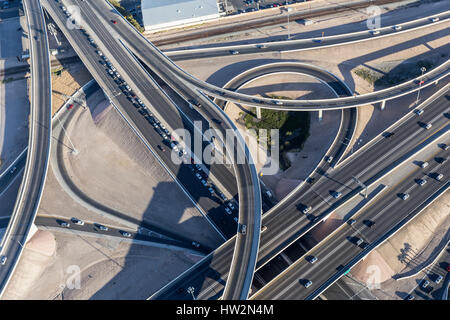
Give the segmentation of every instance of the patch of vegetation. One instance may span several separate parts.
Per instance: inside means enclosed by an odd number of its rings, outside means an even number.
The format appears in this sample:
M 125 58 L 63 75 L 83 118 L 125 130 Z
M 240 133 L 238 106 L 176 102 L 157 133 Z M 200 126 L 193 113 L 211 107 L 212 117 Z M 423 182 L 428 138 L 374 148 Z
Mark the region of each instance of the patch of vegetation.
M 415 63 L 407 63 L 401 64 L 397 66 L 390 70 L 386 70 L 384 74 L 380 72 L 375 71 L 365 68 L 358 68 L 353 71 L 356 75 L 365 80 L 369 83 L 373 85 L 378 89 L 394 86 L 417 77 L 421 75 L 421 68 L 425 67 L 427 71 L 431 70 L 435 64 L 431 61 L 425 60 L 421 60 Z
M 258 142 L 263 143 L 260 139 L 259 134 L 259 129 L 267 129 L 267 141 L 265 147 L 270 151 L 270 147 L 274 142 L 271 141 L 270 132 L 271 129 L 279 129 L 280 157 L 280 167 L 284 170 L 291 166 L 290 162 L 286 156 L 287 152 L 297 152 L 302 149 L 306 140 L 309 136 L 310 120 L 310 116 L 309 112 L 288 111 L 279 111 L 267 109 L 261 109 L 261 119 L 256 119 L 256 108 L 251 108 L 247 114 L 241 113 L 243 121 L 247 129 L 253 129 L 256 131 Z M 290 98 L 271 95 L 269 97 L 273 99 L 290 99 Z
M 142 33 L 144 32 L 144 28 L 140 25 L 130 12 L 128 11 L 123 7 L 115 0 L 108 0 L 116 9 L 120 14 L 124 17 L 138 30 Z

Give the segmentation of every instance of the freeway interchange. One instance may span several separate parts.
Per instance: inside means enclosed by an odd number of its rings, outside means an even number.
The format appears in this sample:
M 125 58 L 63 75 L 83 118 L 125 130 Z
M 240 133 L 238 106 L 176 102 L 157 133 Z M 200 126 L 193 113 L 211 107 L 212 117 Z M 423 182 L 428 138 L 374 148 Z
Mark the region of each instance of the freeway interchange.
M 223 238 L 227 241 L 150 298 L 155 299 L 190 299 L 192 294 L 185 289 L 192 285 L 197 288 L 196 299 L 248 299 L 254 272 L 268 263 L 291 244 L 323 221 L 336 209 L 362 189 L 354 178 L 368 185 L 403 161 L 408 154 L 422 143 L 440 133 L 448 131 L 448 89 L 423 106 L 419 125 L 413 110 L 386 133 L 380 134 L 369 147 L 340 164 L 346 146 L 336 141 L 351 140 L 354 133 L 357 106 L 383 101 L 414 92 L 445 78 L 448 74 L 448 61 L 421 77 L 382 91 L 353 97 L 351 91 L 333 77 L 314 70 L 318 78 L 324 76 L 336 92 L 338 98 L 323 100 L 283 100 L 253 97 L 228 89 L 248 81 L 245 77 L 223 89 L 199 80 L 183 71 L 124 20 L 112 29 L 110 25 L 111 19 L 123 19 L 106 1 L 64 1 L 44 0 L 42 5 L 64 34 L 89 71 L 121 115 L 163 166 L 198 203 L 210 223 L 223 232 Z M 306 182 L 302 183 L 282 201 L 263 215 L 261 193 L 258 177 L 249 151 L 236 127 L 221 108 L 223 104 L 222 100 L 237 102 L 258 107 L 281 110 L 323 110 L 342 109 L 343 118 L 338 137 L 328 153 L 334 155 L 334 164 L 322 161 Z M 8 231 L 17 219 L 28 222 L 21 224 L 23 237 L 17 244 L 2 244 L 2 255 L 8 256 L 10 268 L 2 268 L 2 293 L 21 254 L 20 241 L 26 242 L 28 231 L 34 220 L 45 180 L 50 143 L 50 63 L 40 64 L 42 70 L 33 70 L 38 65 L 34 59 L 49 60 L 46 32 L 30 37 L 32 64 L 32 109 L 42 113 L 41 132 L 30 134 L 30 143 L 22 188 L 25 188 L 31 165 L 35 166 L 33 185 L 27 208 L 21 209 L 28 214 L 28 219 L 14 212 Z M 197 120 L 223 133 L 230 129 L 235 132 L 235 144 L 220 140 L 233 164 L 232 170 L 223 165 L 212 165 L 206 169 L 208 184 L 220 184 L 215 193 L 229 194 L 218 201 L 204 195 L 191 184 L 195 171 L 186 170 L 186 166 L 174 164 L 169 155 L 160 149 L 161 134 L 149 125 L 154 119 L 168 129 L 185 128 L 194 134 L 199 131 L 192 121 Z M 323 265 L 343 264 L 357 256 L 359 249 L 344 239 L 354 237 L 355 228 L 364 228 L 359 221 L 356 225 L 345 226 L 326 243 L 313 249 L 319 260 L 312 268 L 309 261 L 301 258 L 287 270 L 252 297 L 258 299 L 314 298 L 324 290 L 323 284 L 329 281 L 337 270 L 331 268 L 328 273 L 313 271 Z M 409 180 L 396 187 L 400 191 L 411 187 L 411 198 L 405 207 L 394 192 L 363 214 L 370 220 L 387 204 L 401 206 L 395 219 L 384 219 L 369 231 L 367 244 L 376 242 L 405 218 L 422 210 L 422 206 L 437 193 L 447 190 L 449 184 L 432 178 L 424 193 L 418 191 L 417 183 L 412 187 Z M 26 0 L 25 5 L 27 17 L 38 21 L 30 23 L 30 30 L 46 30 L 39 1 Z M 229 203 L 238 205 L 238 221 L 219 219 Z M 367 35 L 358 34 L 340 41 L 323 41 L 324 46 L 367 40 Z M 71 17 L 77 28 L 70 28 L 65 22 L 70 15 L 65 7 L 76 4 L 80 9 L 80 15 Z M 262 72 L 284 72 L 294 69 L 292 65 L 275 65 Z M 442 165 L 434 164 L 427 169 L 448 172 L 448 161 Z M 203 106 L 197 112 L 192 112 L 190 103 L 193 99 Z M 328 252 L 340 249 L 341 255 L 331 257 Z M 420 24 L 405 25 L 404 30 L 417 28 Z M 300 278 L 314 272 L 321 277 Z M 112 77 L 107 74 L 113 65 L 116 76 Z M 432 130 L 423 129 L 424 124 L 432 123 Z M 34 150 L 36 141 L 40 142 L 41 151 Z M 33 93 L 44 85 L 41 96 Z M 19 192 L 17 206 L 24 205 Z M 34 105 L 47 106 L 47 109 L 39 110 Z M 39 161 L 33 159 L 37 153 L 43 158 Z M 215 97 L 219 102 L 214 103 L 209 96 Z M 443 151 L 441 156 L 447 157 L 449 152 Z M 435 171 L 424 172 L 432 177 Z M 243 162 L 236 161 L 243 154 Z M 203 149 L 210 143 L 204 142 Z M 446 13 L 440 18 L 447 19 Z

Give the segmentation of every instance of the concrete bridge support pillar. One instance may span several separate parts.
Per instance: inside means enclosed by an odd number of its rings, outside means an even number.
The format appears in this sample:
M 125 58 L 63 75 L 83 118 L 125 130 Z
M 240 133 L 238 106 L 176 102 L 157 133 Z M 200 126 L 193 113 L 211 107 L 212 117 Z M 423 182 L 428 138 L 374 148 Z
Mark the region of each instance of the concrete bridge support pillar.
M 261 110 L 263 109 L 260 108 L 256 108 L 257 118 L 257 119 L 261 119 L 262 118 L 261 114 Z
M 319 110 L 318 113 L 318 118 L 319 122 L 322 121 L 323 117 L 323 110 Z
M 385 109 L 386 100 L 383 100 L 381 103 L 380 109 L 383 110 Z
M 34 223 L 33 223 L 31 227 L 26 240 L 25 243 L 21 244 L 23 246 L 32 238 L 38 229 Z

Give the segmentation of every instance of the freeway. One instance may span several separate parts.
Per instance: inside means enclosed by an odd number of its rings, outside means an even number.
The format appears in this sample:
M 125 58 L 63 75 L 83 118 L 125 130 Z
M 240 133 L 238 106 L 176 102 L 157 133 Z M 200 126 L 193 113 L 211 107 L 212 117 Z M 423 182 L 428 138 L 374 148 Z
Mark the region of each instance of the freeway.
M 129 37 L 124 37 L 122 40 L 128 47 L 133 48 L 134 52 L 144 61 L 153 69 L 158 68 L 162 68 L 165 74 L 178 79 L 177 83 L 185 82 L 201 91 L 221 100 L 231 101 L 251 106 L 259 107 L 277 110 L 300 110 L 305 111 L 328 110 L 356 107 L 356 106 L 367 105 L 387 100 L 393 99 L 418 90 L 423 87 L 431 85 L 444 78 L 449 74 L 449 70 L 450 62 L 448 61 L 421 76 L 386 89 L 381 90 L 357 96 L 315 100 L 287 100 L 279 99 L 261 98 L 232 91 L 221 88 L 198 79 L 183 70 L 178 66 L 168 57 L 143 36 L 127 22 L 122 17 L 116 10 L 112 10 L 105 1 L 93 1 L 90 5 L 96 9 L 97 15 L 104 16 L 104 21 L 108 23 L 113 20 L 118 20 L 122 22 L 114 26 L 108 25 L 106 29 L 124 33 Z M 143 52 L 149 53 L 148 56 L 140 54 Z M 148 57 L 152 57 L 153 63 Z M 158 66 L 154 65 L 158 62 Z
M 243 243 L 235 249 L 235 255 L 240 267 L 240 272 L 236 272 L 235 285 L 232 286 L 233 290 L 230 294 L 231 299 L 243 299 L 247 298 L 255 263 L 259 238 L 261 207 L 261 196 L 258 179 L 250 154 L 237 129 L 220 109 L 215 119 L 220 119 L 221 123 L 232 129 L 236 141 L 227 141 L 227 152 L 232 159 L 243 161 L 243 163 L 233 162 L 238 186 L 239 204 L 238 243 Z M 162 107 L 170 103 L 167 98 L 163 102 L 158 103 L 158 96 L 162 96 L 158 88 L 144 90 L 152 81 L 142 83 L 142 79 L 148 77 L 132 57 L 127 55 L 123 48 L 117 48 L 117 37 L 108 33 L 109 29 L 104 27 L 101 22 L 110 24 L 109 19 L 99 19 L 100 15 L 95 15 L 89 7 L 91 3 L 82 2 L 78 3 L 83 18 L 77 17 L 86 29 L 91 30 L 91 37 L 96 39 L 100 48 L 110 56 L 115 65 L 122 75 L 147 104 L 153 106 L 158 105 L 168 113 L 167 117 L 159 117 L 166 120 L 176 114 Z M 58 5 L 51 1 L 46 1 L 44 4 L 55 21 L 60 27 L 81 58 L 86 60 L 84 54 L 77 48 L 78 42 L 70 38 L 77 32 L 81 34 L 79 30 L 72 32 L 65 27 L 64 17 Z M 145 121 L 142 117 L 138 118 L 136 110 L 130 109 L 121 110 L 128 116 L 133 117 L 133 110 L 137 118 L 130 119 L 129 123 L 136 123 Z M 89 70 L 93 64 L 91 60 L 87 65 Z M 146 98 L 152 96 L 151 102 Z M 102 82 L 99 82 L 102 87 Z
M 282 73 L 293 73 L 304 74 L 315 78 L 329 87 L 334 92 L 337 97 L 351 96 L 352 92 L 344 82 L 336 76 L 324 69 L 313 65 L 297 62 L 275 62 L 261 65 L 250 69 L 240 74 L 232 79 L 223 86 L 225 88 L 235 92 L 242 86 L 256 78 L 271 74 Z M 346 150 L 349 143 L 352 139 L 355 132 L 358 115 L 358 108 L 342 109 L 341 122 L 338 133 L 332 146 L 327 152 L 328 156 L 333 158 L 331 163 L 333 167 L 340 161 Z M 225 110 L 228 102 L 222 100 L 216 99 L 217 104 Z M 338 141 L 343 143 L 337 144 Z
M 261 241 L 258 258 L 257 270 L 278 255 L 284 249 L 318 224 L 337 207 L 353 194 L 357 193 L 361 190 L 351 177 L 355 176 L 364 183 L 368 184 L 376 179 L 393 166 L 402 161 L 404 155 L 428 139 L 447 125 L 449 116 L 448 112 L 449 86 L 422 107 L 424 111 L 420 120 L 426 122 L 433 122 L 433 130 L 426 130 L 418 125 L 418 116 L 412 111 L 407 114 L 404 119 L 388 130 L 392 135 L 388 138 L 382 133 L 364 151 L 353 155 L 329 174 L 323 175 L 327 168 L 318 168 L 312 178 L 314 182 L 302 184 L 282 201 L 262 216 L 262 224 L 268 228 L 261 234 Z M 219 296 L 227 276 L 234 239 L 231 239 L 215 251 L 213 256 L 208 256 L 153 295 L 151 299 L 191 299 L 190 295 L 177 289 L 192 285 L 200 291 L 196 299 L 211 299 Z M 335 199 L 331 196 L 330 191 L 339 191 L 343 194 L 340 199 Z M 300 213 L 306 206 L 311 206 L 310 212 L 306 214 Z
M 3 293 L 13 273 L 22 253 L 23 245 L 27 239 L 38 209 L 45 181 L 48 165 L 51 138 L 51 83 L 49 53 L 46 30 L 41 7 L 39 1 L 31 0 L 24 0 L 23 4 L 27 18 L 28 28 L 28 36 L 30 44 L 31 70 L 31 108 L 29 124 L 29 142 L 23 178 L 11 218 L 1 244 L 1 255 L 7 257 L 6 264 L 0 267 L 0 295 Z
M 194 165 L 186 164 L 178 165 L 172 161 L 171 152 L 161 150 L 157 145 L 164 146 L 166 142 L 143 115 L 139 111 L 125 96 L 118 85 L 117 80 L 109 76 L 104 66 L 99 63 L 102 59 L 95 50 L 100 49 L 107 55 L 122 77 L 145 103 L 159 119 L 164 120 L 167 128 L 191 128 L 191 124 L 184 120 L 177 109 L 166 107 L 172 105 L 170 100 L 165 96 L 149 76 L 133 59 L 110 35 L 99 32 L 94 32 L 98 36 L 102 35 L 109 41 L 96 41 L 96 48 L 89 42 L 85 33 L 81 30 L 76 28 L 72 29 L 67 28 L 64 22 L 66 17 L 60 7 L 55 2 L 43 2 L 44 6 L 55 20 L 95 79 L 118 108 L 120 112 L 141 136 L 166 169 L 170 172 L 174 178 L 181 182 L 183 188 L 187 189 L 194 202 L 198 203 L 202 210 L 206 211 L 207 217 L 214 222 L 225 235 L 224 239 L 231 237 L 236 231 L 236 223 L 232 218 L 225 214 L 223 200 L 216 196 L 211 196 L 208 190 L 202 186 L 200 182 L 193 184 L 192 181 L 198 180 L 195 174 L 200 173 L 204 179 L 208 178 L 204 172 L 194 169 Z M 229 194 L 237 194 L 236 181 L 227 168 L 223 166 L 213 174 L 221 178 L 222 184 L 228 187 Z M 87 15 L 89 10 L 83 10 Z M 149 79 L 143 82 L 142 79 Z M 210 185 L 214 184 L 210 181 Z
M 224 144 L 226 148 L 227 155 L 233 165 L 238 186 L 239 210 L 238 230 L 233 259 L 234 263 L 231 264 L 231 276 L 225 287 L 224 299 L 246 299 L 250 288 L 257 256 L 260 232 L 261 206 L 261 192 L 258 178 L 251 155 L 244 141 L 235 125 L 220 108 L 211 101 L 191 88 L 185 85 L 175 77 L 171 77 L 164 63 L 160 64 L 154 58 L 159 57 L 160 51 L 153 46 L 141 46 L 142 36 L 123 19 L 116 31 L 123 33 L 121 41 L 134 44 L 136 39 L 142 51 L 138 50 L 134 52 L 156 73 L 170 84 L 173 89 L 183 91 L 184 97 L 197 99 L 203 105 L 209 107 L 203 109 L 201 113 L 210 123 L 216 123 L 216 129 L 223 133 L 223 138 L 228 133 L 232 133 L 232 140 L 227 138 Z M 88 4 L 96 9 L 97 16 L 104 16 L 103 21 L 109 25 L 111 19 L 110 12 L 112 8 L 107 2 L 95 1 Z M 112 10 L 115 18 L 118 13 L 116 10 Z M 97 31 L 111 30 L 103 27 Z M 236 267 L 240 270 L 233 271 Z M 142 54 L 143 50 L 147 54 Z M 158 68 L 163 68 L 161 72 Z
M 366 30 L 338 35 L 315 38 L 304 38 L 296 40 L 277 41 L 238 45 L 216 46 L 212 48 L 203 48 L 176 50 L 178 49 L 164 51 L 167 56 L 173 60 L 183 60 L 207 58 L 222 56 L 228 56 L 234 52 L 239 55 L 269 52 L 277 51 L 282 52 L 307 50 L 323 48 L 344 44 L 346 45 L 351 43 L 370 40 L 376 38 L 391 36 L 414 31 L 431 26 L 448 22 L 450 18 L 450 11 L 446 11 L 441 13 L 426 17 L 377 29 L 380 32 L 374 36 L 373 30 Z
M 328 287 L 323 285 L 328 282 L 337 271 L 348 269 L 348 265 L 362 252 L 367 254 L 374 249 L 376 241 L 381 239 L 386 240 L 385 234 L 408 217 L 414 217 L 418 210 L 422 211 L 422 204 L 428 204 L 428 199 L 441 189 L 448 190 L 449 180 L 446 175 L 440 182 L 436 178 L 435 173 L 449 173 L 450 163 L 447 161 L 442 164 L 430 158 L 430 165 L 425 169 L 417 168 L 412 174 L 405 178 L 396 185 L 391 187 L 388 193 L 367 209 L 358 215 L 355 224 L 344 224 L 342 228 L 331 237 L 308 252 L 307 256 L 303 257 L 293 264 L 284 272 L 255 294 L 252 298 L 265 300 L 306 299 L 315 298 Z M 447 157 L 450 152 L 441 150 L 436 156 Z M 416 180 L 425 178 L 428 182 L 424 186 L 420 186 Z M 400 196 L 403 192 L 409 194 L 409 198 L 403 201 Z M 309 260 L 313 256 L 318 259 L 313 265 Z M 362 239 L 364 243 L 357 246 L 358 239 Z M 374 222 L 369 228 L 366 221 Z M 312 282 L 309 287 L 304 287 L 308 281 Z
M 27 147 L 16 159 L 0 176 L 0 196 L 2 195 L 5 190 L 9 187 L 19 174 L 22 170 L 26 163 Z

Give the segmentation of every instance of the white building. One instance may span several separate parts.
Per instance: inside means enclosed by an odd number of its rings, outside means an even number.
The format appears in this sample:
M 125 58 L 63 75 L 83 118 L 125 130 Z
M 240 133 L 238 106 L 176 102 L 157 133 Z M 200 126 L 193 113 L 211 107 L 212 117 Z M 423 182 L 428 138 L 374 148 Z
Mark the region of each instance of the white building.
M 142 0 L 141 8 L 142 12 L 144 27 L 146 31 L 155 31 L 196 24 L 204 21 L 216 19 L 220 16 L 217 0 Z

